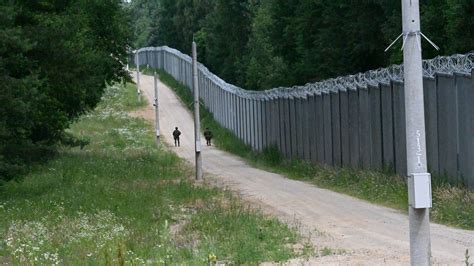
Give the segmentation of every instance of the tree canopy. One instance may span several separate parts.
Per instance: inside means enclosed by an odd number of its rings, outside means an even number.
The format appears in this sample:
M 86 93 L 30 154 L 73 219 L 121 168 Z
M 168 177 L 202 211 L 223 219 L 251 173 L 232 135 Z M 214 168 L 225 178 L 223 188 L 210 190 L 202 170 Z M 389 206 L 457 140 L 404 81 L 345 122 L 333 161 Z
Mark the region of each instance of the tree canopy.
M 141 27 L 141 33 L 149 37 L 139 39 L 147 41 L 135 42 L 139 46 L 150 46 L 167 45 L 189 54 L 193 35 L 198 44 L 199 59 L 215 73 L 227 81 L 248 89 L 261 90 L 279 86 L 300 85 L 305 83 L 368 70 L 401 62 L 402 54 L 396 47 L 385 54 L 384 50 L 401 32 L 401 2 L 384 0 L 230 0 L 133 0 L 132 5 L 136 15 L 142 7 L 155 3 L 157 8 L 147 17 L 151 22 L 150 26 Z M 424 41 L 423 46 L 424 57 L 429 58 L 439 55 L 470 52 L 474 47 L 474 2 L 470 0 L 421 0 L 422 31 L 442 48 L 439 52 Z M 138 26 L 144 18 L 135 17 Z
M 24 0 L 10 1 L 0 2 L 0 82 L 1 86 L 0 99 L 0 180 L 10 179 L 20 172 L 25 163 L 42 156 L 59 141 L 68 139 L 63 131 L 77 118 L 98 103 L 107 83 L 120 80 L 128 75 L 123 68 L 123 61 L 127 53 L 127 45 L 131 39 L 130 22 L 121 0 L 46 0 L 36 1 Z

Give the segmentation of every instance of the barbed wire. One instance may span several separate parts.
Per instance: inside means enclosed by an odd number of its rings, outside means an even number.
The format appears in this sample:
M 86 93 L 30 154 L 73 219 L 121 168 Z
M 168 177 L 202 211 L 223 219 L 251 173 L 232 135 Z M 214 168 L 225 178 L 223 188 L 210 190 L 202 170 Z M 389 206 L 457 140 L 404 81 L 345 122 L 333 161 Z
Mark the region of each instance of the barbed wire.
M 198 70 L 213 83 L 222 89 L 243 98 L 254 99 L 259 100 L 281 98 L 304 98 L 314 95 L 320 95 L 326 93 L 352 90 L 356 90 L 360 88 L 367 88 L 367 86 L 377 86 L 380 84 L 390 84 L 391 81 L 396 81 L 403 82 L 403 65 L 394 65 L 387 67 L 356 74 L 343 76 L 312 83 L 308 83 L 302 86 L 283 87 L 279 87 L 263 91 L 255 91 L 245 90 L 232 84 L 226 82 L 212 72 L 202 64 L 198 62 Z M 452 74 L 456 73 L 471 74 L 474 68 L 474 51 L 466 54 L 457 54 L 450 56 L 439 56 L 422 62 L 423 74 L 425 77 L 434 78 L 436 73 Z M 149 51 L 158 52 L 166 52 L 172 54 L 190 64 L 192 63 L 192 58 L 173 48 L 166 46 L 160 47 L 147 47 L 138 49 L 138 53 Z

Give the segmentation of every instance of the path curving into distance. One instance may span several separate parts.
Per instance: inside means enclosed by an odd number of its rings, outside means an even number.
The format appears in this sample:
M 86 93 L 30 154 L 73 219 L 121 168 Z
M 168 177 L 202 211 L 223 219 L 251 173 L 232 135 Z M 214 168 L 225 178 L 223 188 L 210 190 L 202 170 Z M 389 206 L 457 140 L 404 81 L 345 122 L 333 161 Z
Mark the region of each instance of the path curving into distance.
M 296 221 L 303 233 L 311 232 L 311 239 L 315 246 L 321 249 L 327 247 L 333 250 L 341 249 L 343 254 L 313 258 L 303 263 L 308 265 L 319 264 L 342 264 L 346 265 L 409 264 L 409 249 L 408 216 L 395 210 L 371 204 L 365 201 L 317 187 L 311 184 L 286 178 L 281 175 L 254 168 L 240 158 L 216 148 L 203 145 L 202 150 L 204 177 L 215 176 L 219 182 L 240 193 L 244 198 L 260 206 L 263 211 L 291 224 Z M 177 155 L 194 165 L 194 127 L 192 115 L 170 88 L 159 81 L 159 95 L 161 139 L 165 141 Z M 465 250 L 469 249 L 471 257 L 474 252 L 474 231 L 455 229 L 436 224 L 431 224 L 432 263 L 446 265 L 462 265 L 465 259 Z M 141 88 L 150 105 L 145 109 L 138 114 L 154 124 L 153 93 L 153 76 L 141 75 Z M 181 131 L 181 147 L 174 147 L 172 133 L 176 125 Z M 301 261 L 296 260 L 291 262 L 300 264 Z

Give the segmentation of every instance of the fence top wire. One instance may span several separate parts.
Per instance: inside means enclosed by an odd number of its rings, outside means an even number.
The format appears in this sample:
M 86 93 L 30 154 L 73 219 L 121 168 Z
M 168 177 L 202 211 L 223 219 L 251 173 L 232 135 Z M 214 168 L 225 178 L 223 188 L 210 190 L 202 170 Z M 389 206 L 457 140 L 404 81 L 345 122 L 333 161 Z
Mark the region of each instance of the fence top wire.
M 313 83 L 308 83 L 301 86 L 283 87 L 279 87 L 263 91 L 257 91 L 245 90 L 232 84 L 226 82 L 214 74 L 206 67 L 202 64 L 198 62 L 198 70 L 214 84 L 226 91 L 243 98 L 260 100 L 282 98 L 305 98 L 309 96 L 325 94 L 333 92 L 352 90 L 356 90 L 360 88 L 367 88 L 368 85 L 377 86 L 381 83 L 388 84 L 392 81 L 396 81 L 403 82 L 403 65 L 393 65 L 386 68 L 381 68 L 351 75 L 342 76 Z M 427 60 L 422 60 L 423 74 L 426 77 L 434 78 L 435 73 L 440 73 L 449 74 L 458 73 L 471 74 L 474 68 L 474 51 L 466 54 L 457 54 L 450 56 L 440 56 Z M 175 49 L 165 46 L 161 47 L 148 47 L 137 49 L 138 53 L 154 51 L 165 51 L 191 64 L 193 58 Z

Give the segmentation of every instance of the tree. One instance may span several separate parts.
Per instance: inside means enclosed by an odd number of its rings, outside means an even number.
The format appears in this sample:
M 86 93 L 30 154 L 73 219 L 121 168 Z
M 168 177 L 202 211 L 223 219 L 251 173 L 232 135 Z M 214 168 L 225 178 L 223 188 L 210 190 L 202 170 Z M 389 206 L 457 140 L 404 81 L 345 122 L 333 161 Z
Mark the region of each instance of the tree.
M 257 90 L 262 89 L 270 89 L 277 86 L 292 85 L 288 80 L 288 71 L 286 64 L 281 56 L 276 56 L 271 38 L 273 32 L 275 31 L 274 26 L 276 22 L 274 17 L 271 16 L 271 8 L 272 0 L 263 0 L 258 8 L 252 23 L 252 28 L 249 40 L 247 46 L 246 54 L 243 58 L 243 74 L 239 83 L 244 85 L 245 88 Z
M 51 150 L 59 141 L 67 139 L 64 130 L 82 114 L 94 107 L 99 101 L 107 83 L 129 77 L 123 68 L 123 61 L 126 57 L 130 33 L 130 29 L 120 0 L 38 1 L 22 1 L 3 2 L 0 6 L 2 22 L 0 48 L 0 80 L 4 81 L 0 95 L 0 162 L 0 179 L 10 179 L 27 163 L 36 157 L 37 151 Z
M 214 7 L 207 16 L 203 24 L 203 29 L 205 37 L 204 44 L 207 56 L 203 59 L 207 66 L 219 76 L 230 83 L 236 83 L 239 79 L 241 72 L 236 72 L 236 70 L 242 69 L 242 56 L 244 55 L 250 32 L 251 15 L 251 11 L 254 6 L 253 2 L 246 0 L 215 0 Z
M 199 60 L 207 66 L 220 77 L 243 88 L 260 90 L 272 87 L 298 85 L 343 75 L 366 71 L 402 61 L 401 42 L 397 43 L 390 51 L 384 54 L 384 50 L 401 32 L 401 1 L 379 0 L 244 0 L 159 0 L 159 8 L 153 21 L 153 45 L 168 45 L 190 54 L 190 45 L 193 35 L 198 43 Z M 440 46 L 441 50 L 437 51 L 423 40 L 423 48 L 424 58 L 431 58 L 441 54 L 463 53 L 474 49 L 474 15 L 474 5 L 472 0 L 426 0 L 421 2 L 422 31 Z M 135 1 L 153 2 L 153 0 L 137 0 Z

